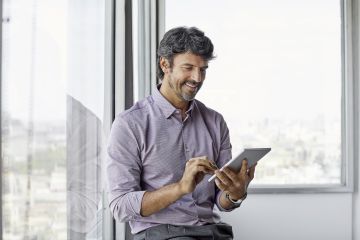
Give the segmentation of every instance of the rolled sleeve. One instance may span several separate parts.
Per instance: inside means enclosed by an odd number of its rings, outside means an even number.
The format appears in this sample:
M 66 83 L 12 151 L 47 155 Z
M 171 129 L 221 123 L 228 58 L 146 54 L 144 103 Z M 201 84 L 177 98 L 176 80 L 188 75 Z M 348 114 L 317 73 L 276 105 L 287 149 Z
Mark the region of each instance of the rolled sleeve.
M 132 192 L 125 194 L 122 196 L 115 199 L 111 202 L 110 203 L 110 208 L 112 212 L 115 219 L 119 221 L 124 222 L 137 219 L 137 218 L 141 217 L 140 211 L 141 209 L 141 204 L 143 196 L 145 192 L 146 191 L 135 191 L 137 192 Z
M 107 181 L 109 193 L 109 205 L 115 219 L 121 221 L 128 221 L 141 217 L 140 212 L 142 199 L 145 192 L 141 190 L 140 184 L 141 168 L 141 161 L 139 155 L 139 147 L 134 132 L 131 127 L 131 122 L 126 120 L 123 116 L 119 115 L 115 120 L 112 127 L 109 140 L 108 147 L 107 165 L 106 169 Z

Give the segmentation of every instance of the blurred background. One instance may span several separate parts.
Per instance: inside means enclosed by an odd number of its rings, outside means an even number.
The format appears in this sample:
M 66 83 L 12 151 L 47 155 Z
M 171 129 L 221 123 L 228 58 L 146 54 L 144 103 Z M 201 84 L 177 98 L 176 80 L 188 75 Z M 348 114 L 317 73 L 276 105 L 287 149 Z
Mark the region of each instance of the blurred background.
M 251 1 L 235 0 L 49 0 L 2 0 L 1 54 L 1 206 L 1 240 L 32 239 L 132 239 L 127 224 L 114 222 L 108 207 L 104 169 L 107 139 L 114 116 L 152 92 L 158 82 L 155 75 L 156 61 L 156 48 L 165 31 L 178 26 L 197 26 L 214 42 L 216 58 L 209 63 L 206 80 L 197 98 L 223 115 L 229 127 L 234 157 L 245 147 L 271 147 L 272 151 L 259 162 L 247 201 L 237 212 L 221 213 L 223 220 L 233 225 L 236 239 L 317 239 L 360 240 L 359 155 L 359 0 L 255 0 Z

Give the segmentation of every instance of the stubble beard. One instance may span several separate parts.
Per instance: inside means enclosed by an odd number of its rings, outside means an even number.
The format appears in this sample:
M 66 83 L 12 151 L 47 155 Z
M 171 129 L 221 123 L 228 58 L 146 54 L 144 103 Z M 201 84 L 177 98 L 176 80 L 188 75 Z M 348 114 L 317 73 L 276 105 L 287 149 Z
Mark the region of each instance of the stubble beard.
M 181 90 L 186 83 L 186 81 L 180 85 L 180 88 L 178 92 L 175 87 L 172 83 L 173 82 L 169 81 L 170 86 L 174 91 L 177 96 L 181 99 L 185 101 L 189 102 L 195 99 L 196 94 L 197 94 L 200 89 L 202 84 L 199 84 L 196 91 L 195 90 L 193 94 L 188 94 Z

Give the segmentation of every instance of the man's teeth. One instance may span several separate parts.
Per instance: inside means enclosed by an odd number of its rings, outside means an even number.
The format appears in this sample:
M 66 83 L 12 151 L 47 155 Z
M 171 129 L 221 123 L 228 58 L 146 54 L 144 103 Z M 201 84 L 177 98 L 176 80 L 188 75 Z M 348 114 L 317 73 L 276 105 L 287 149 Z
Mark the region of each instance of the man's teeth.
M 195 88 L 198 86 L 190 83 L 186 83 L 186 85 L 190 87 Z

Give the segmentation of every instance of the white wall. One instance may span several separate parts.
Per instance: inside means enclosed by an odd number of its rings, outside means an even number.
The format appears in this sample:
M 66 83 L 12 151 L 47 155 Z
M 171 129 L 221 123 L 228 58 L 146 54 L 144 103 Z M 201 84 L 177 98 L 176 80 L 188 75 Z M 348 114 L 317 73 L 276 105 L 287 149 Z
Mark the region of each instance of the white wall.
M 352 193 L 335 193 L 333 194 L 249 194 L 242 207 L 230 213 L 222 213 L 222 220 L 232 225 L 235 237 L 234 239 L 249 240 L 295 240 L 299 239 L 314 240 L 352 240 Z

